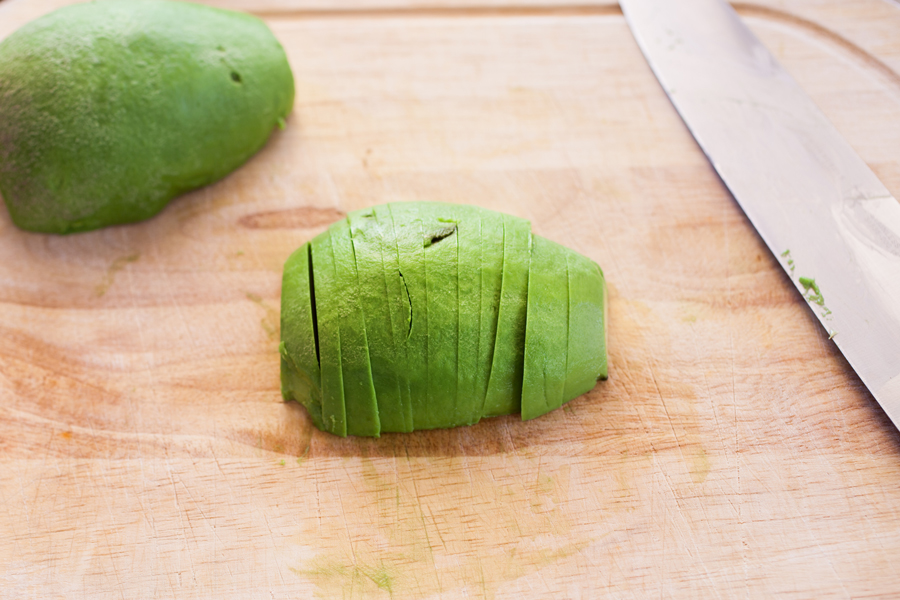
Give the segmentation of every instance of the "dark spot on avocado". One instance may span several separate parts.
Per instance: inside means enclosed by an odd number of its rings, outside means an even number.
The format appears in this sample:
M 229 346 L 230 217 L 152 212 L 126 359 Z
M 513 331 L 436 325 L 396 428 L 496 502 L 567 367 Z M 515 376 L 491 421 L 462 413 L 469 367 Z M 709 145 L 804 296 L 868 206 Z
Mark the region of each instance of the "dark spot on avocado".
M 235 71 L 231 71 L 231 78 L 234 82 L 239 84 L 242 83 L 242 79 L 240 74 Z
M 424 247 L 428 248 L 429 247 L 454 234 L 457 230 L 457 226 L 455 223 L 442 227 L 426 235 L 424 242 Z

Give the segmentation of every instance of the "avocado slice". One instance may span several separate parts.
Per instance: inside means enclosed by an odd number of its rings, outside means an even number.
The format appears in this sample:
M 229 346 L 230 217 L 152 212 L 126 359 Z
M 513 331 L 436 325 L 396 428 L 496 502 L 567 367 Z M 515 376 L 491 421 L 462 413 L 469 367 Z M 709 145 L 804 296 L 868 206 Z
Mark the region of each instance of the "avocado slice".
M 481 294 L 480 307 L 481 311 L 477 369 L 477 392 L 480 404 L 479 411 L 484 416 L 484 405 L 489 382 L 495 349 L 501 292 L 504 250 L 503 237 L 504 226 L 502 214 L 487 210 L 482 210 L 481 221 Z
M 567 256 L 571 251 L 545 238 L 534 235 L 533 240 L 528 285 L 526 335 L 525 340 L 521 416 L 523 420 L 533 419 L 561 406 L 567 377 L 568 319 L 569 306 Z
M 504 258 L 496 339 L 489 383 L 482 416 L 495 416 L 520 412 L 521 400 L 527 303 L 528 277 L 531 239 L 530 222 L 524 219 L 504 214 Z
M 312 263 L 310 243 L 306 243 L 293 253 L 285 263 L 282 282 L 281 319 L 281 333 L 282 341 L 280 345 L 282 393 L 285 400 L 296 400 L 306 407 L 316 427 L 322 430 L 322 396 L 314 299 L 315 295 L 311 267 Z
M 397 247 L 399 272 L 408 298 L 410 309 L 410 322 L 406 343 L 407 356 L 406 371 L 408 378 L 411 414 L 413 423 L 413 429 L 423 429 L 433 422 L 427 402 L 428 390 L 428 317 L 426 291 L 424 234 L 422 218 L 419 213 L 419 203 L 394 203 L 386 206 L 393 223 Z
M 410 391 L 410 373 L 408 362 L 407 341 L 411 333 L 412 317 L 412 308 L 410 296 L 400 266 L 398 243 L 389 206 L 382 205 L 371 209 L 382 233 L 382 264 L 390 324 L 392 348 L 392 365 L 397 379 L 401 419 L 398 423 L 389 422 L 382 418 L 382 431 L 410 432 L 414 429 Z M 379 394 L 379 411 L 382 404 Z
M 607 292 L 605 280 L 601 269 L 594 261 L 573 251 L 568 251 L 567 258 L 569 301 L 567 371 L 564 393 L 564 401 L 568 401 L 591 390 L 598 380 L 606 379 L 608 375 L 607 342 Z
M 343 378 L 341 368 L 341 352 L 340 317 L 335 299 L 344 291 L 338 286 L 330 231 L 326 231 L 311 241 L 311 252 L 314 287 L 315 296 L 314 302 L 318 333 L 322 397 L 322 420 L 325 430 L 343 437 L 347 435 L 347 416 L 344 399 Z
M 359 283 L 358 292 L 365 319 L 365 331 L 368 344 L 368 351 L 381 431 L 407 431 L 398 370 L 398 359 L 390 310 L 384 260 L 385 249 L 395 250 L 392 228 L 386 228 L 385 223 L 377 221 L 374 209 L 366 209 L 349 213 L 348 217 Z
M 361 435 L 378 437 L 381 431 L 379 415 L 371 369 L 366 328 L 358 274 L 348 219 L 344 219 L 332 225 L 329 229 L 334 257 L 335 272 L 339 293 L 334 298 L 340 320 L 341 368 L 343 380 L 344 401 L 346 409 L 348 435 Z
M 482 210 L 475 207 L 458 205 L 448 205 L 457 223 L 457 246 L 458 252 L 457 293 L 458 303 L 457 392 L 455 411 L 452 422 L 456 425 L 471 425 L 480 421 L 484 395 L 479 393 L 479 376 L 482 365 L 479 361 L 479 348 L 481 332 L 482 244 Z
M 455 420 L 457 397 L 459 320 L 458 310 L 458 224 L 446 205 L 434 203 L 422 203 L 419 211 L 423 226 L 422 242 L 424 249 L 426 290 L 428 379 L 426 387 L 428 408 L 424 419 L 419 427 L 425 429 L 446 427 Z

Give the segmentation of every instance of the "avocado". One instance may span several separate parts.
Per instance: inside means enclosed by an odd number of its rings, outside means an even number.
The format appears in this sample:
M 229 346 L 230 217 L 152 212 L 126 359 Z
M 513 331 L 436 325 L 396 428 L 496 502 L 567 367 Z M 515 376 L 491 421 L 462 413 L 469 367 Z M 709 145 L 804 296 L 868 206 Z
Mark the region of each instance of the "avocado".
M 483 410 L 483 416 L 496 416 L 520 412 L 522 383 L 529 265 L 532 239 L 529 221 L 509 215 L 503 215 L 504 231 L 504 254 L 499 312 L 495 345 L 489 382 Z
M 525 339 L 521 415 L 523 420 L 532 419 L 560 407 L 564 400 L 564 390 L 567 378 L 568 330 L 568 315 L 569 309 L 567 257 L 569 250 L 545 238 L 534 235 L 528 283 L 526 334 Z
M 406 431 L 407 427 L 398 370 L 397 345 L 394 341 L 386 272 L 384 266 L 385 254 L 395 249 L 392 244 L 388 249 L 388 242 L 393 242 L 393 233 L 389 228 L 390 222 L 385 223 L 378 220 L 373 209 L 348 213 L 351 237 L 358 276 L 358 286 L 359 302 L 364 314 L 368 353 L 380 427 L 380 431 Z M 400 298 L 402 292 L 396 288 L 393 293 Z
M 330 232 L 326 232 L 311 241 L 311 255 L 312 273 L 310 290 L 315 292 L 314 301 L 316 320 L 315 330 L 317 334 L 319 353 L 322 396 L 322 419 L 324 430 L 343 437 L 347 435 L 347 413 L 345 407 L 341 349 L 339 299 L 344 290 L 338 285 Z M 293 288 L 286 290 L 282 289 L 282 307 L 299 301 L 285 295 L 297 290 Z M 290 329 L 282 329 L 282 340 L 287 349 L 294 345 L 283 337 L 291 333 Z M 294 397 L 293 399 L 303 402 L 301 398 Z
M 283 126 L 294 100 L 294 80 L 284 51 L 263 21 L 250 15 L 182 2 L 162 0 L 93 1 L 62 8 L 27 24 L 0 43 L 0 190 L 15 225 L 29 231 L 65 234 L 146 219 L 160 212 L 172 198 L 220 179 L 245 162 L 263 146 L 276 126 Z
M 482 281 L 480 305 L 481 311 L 478 352 L 477 392 L 481 403 L 480 413 L 484 416 L 484 405 L 492 367 L 500 303 L 504 254 L 503 235 L 504 227 L 502 214 L 491 211 L 483 210 L 481 220 L 481 263 Z
M 332 225 L 327 232 L 331 239 L 338 294 L 334 299 L 336 305 L 340 335 L 340 360 L 345 410 L 348 417 L 346 423 L 348 435 L 378 436 L 381 430 L 379 415 L 372 376 L 368 341 L 360 291 L 360 285 L 348 219 L 344 219 Z
M 282 388 L 285 399 L 304 403 L 315 426 L 338 435 L 378 436 L 382 433 L 472 425 L 482 418 L 520 412 L 523 419 L 537 418 L 588 390 L 608 374 L 606 347 L 606 286 L 601 269 L 592 260 L 551 241 L 532 234 L 528 220 L 475 207 L 435 203 L 394 203 L 353 212 L 293 254 L 286 263 L 282 296 Z
M 457 396 L 453 423 L 457 425 L 471 425 L 481 420 L 484 395 L 479 390 L 479 375 L 482 370 L 479 363 L 480 355 L 481 313 L 483 267 L 482 262 L 482 216 L 484 212 L 475 207 L 450 205 L 447 212 L 456 222 L 456 231 L 458 254 L 457 285 L 458 311 L 457 364 Z
M 391 215 L 398 253 L 398 265 L 410 309 L 410 322 L 406 342 L 407 363 L 406 372 L 410 397 L 410 407 L 413 424 L 413 429 L 425 429 L 431 421 L 427 402 L 428 390 L 428 314 L 427 309 L 423 223 L 419 213 L 420 203 L 397 203 L 386 205 Z
M 571 251 L 566 254 L 568 273 L 568 294 L 569 298 L 567 372 L 564 393 L 564 399 L 574 398 L 591 390 L 598 380 L 606 380 L 608 375 L 607 340 L 607 290 L 603 272 L 595 262 L 582 255 Z
M 316 328 L 315 295 L 312 286 L 312 263 L 310 243 L 306 243 L 291 255 L 285 264 L 282 281 L 283 299 L 281 310 L 281 328 L 283 341 L 280 346 L 281 364 L 282 394 L 285 399 L 296 398 L 306 407 L 317 427 L 323 429 L 321 379 L 319 363 L 319 347 Z
M 382 431 L 411 432 L 414 428 L 412 405 L 410 393 L 410 380 L 408 340 L 412 330 L 412 308 L 410 295 L 403 275 L 400 269 L 400 253 L 398 245 L 398 239 L 389 205 L 382 205 L 371 209 L 383 232 L 382 243 L 383 269 L 393 346 L 390 350 L 391 364 L 397 375 L 399 391 L 400 410 L 402 417 L 402 425 L 393 430 L 393 423 L 382 421 Z
M 458 313 L 458 248 L 457 223 L 446 216 L 447 212 L 440 204 L 427 203 L 420 206 L 419 212 L 422 219 L 425 264 L 427 325 L 427 406 L 426 417 L 417 428 L 428 429 L 441 427 L 454 422 L 457 398 L 459 318 Z

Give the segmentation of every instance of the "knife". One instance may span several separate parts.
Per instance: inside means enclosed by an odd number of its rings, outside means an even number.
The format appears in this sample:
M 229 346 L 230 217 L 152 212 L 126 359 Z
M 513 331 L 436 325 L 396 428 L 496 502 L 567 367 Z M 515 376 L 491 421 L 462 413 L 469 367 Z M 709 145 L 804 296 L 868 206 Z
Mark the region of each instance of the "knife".
M 659 82 L 716 171 L 832 339 L 896 427 L 900 428 L 900 204 L 726 2 L 719 0 L 620 0 L 620 5 L 635 38 Z

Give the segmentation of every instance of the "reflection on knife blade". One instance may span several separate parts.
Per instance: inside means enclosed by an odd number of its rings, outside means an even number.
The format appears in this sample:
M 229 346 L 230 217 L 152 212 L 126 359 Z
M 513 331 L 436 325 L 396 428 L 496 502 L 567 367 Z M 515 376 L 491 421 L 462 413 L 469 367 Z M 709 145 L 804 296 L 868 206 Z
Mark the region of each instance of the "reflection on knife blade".
M 900 205 L 794 80 L 744 24 L 732 8 L 722 0 L 620 0 L 620 4 L 637 41 L 659 81 L 707 157 L 770 249 L 782 258 L 782 266 L 844 355 L 892 420 L 900 428 Z

